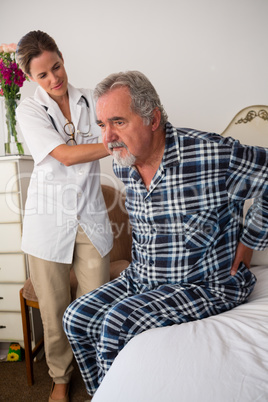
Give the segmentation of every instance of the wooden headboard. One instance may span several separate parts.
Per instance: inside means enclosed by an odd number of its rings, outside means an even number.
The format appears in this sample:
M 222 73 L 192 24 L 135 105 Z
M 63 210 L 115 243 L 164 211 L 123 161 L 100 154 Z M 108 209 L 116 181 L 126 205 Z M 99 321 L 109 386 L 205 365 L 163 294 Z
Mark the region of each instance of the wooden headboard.
M 268 105 L 254 105 L 245 108 L 238 112 L 227 127 L 222 134 L 225 137 L 230 136 L 234 138 L 239 140 L 242 144 L 249 145 L 257 146 L 268 147 Z

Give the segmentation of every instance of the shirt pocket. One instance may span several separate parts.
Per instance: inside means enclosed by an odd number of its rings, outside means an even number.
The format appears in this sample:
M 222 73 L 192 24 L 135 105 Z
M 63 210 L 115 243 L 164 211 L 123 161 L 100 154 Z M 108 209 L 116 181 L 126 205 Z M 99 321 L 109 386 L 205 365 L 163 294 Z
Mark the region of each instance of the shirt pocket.
M 89 132 L 87 136 L 85 136 L 85 138 L 89 143 L 92 140 L 94 140 L 101 136 L 101 132 L 100 128 L 97 124 L 93 122 L 91 124 Z
M 219 228 L 218 215 L 217 211 L 213 210 L 206 210 L 199 213 L 188 215 L 184 215 L 183 220 L 183 229 L 185 241 L 185 245 L 186 249 L 205 249 L 209 247 L 215 240 L 219 232 Z
M 96 123 L 92 123 L 88 132 L 88 127 L 83 131 L 82 132 L 83 128 L 81 128 L 81 131 L 77 132 L 76 138 L 75 138 L 78 144 L 84 144 L 97 143 L 98 141 L 99 136 L 100 138 L 101 132 L 99 127 Z

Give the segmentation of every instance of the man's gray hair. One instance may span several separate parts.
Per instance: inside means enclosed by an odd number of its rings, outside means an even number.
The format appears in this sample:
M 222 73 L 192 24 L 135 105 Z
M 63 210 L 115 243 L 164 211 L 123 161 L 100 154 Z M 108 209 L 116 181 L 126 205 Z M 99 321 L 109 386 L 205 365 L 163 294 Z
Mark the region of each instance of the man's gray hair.
M 94 91 L 94 96 L 97 101 L 102 96 L 111 90 L 120 87 L 128 87 L 129 89 L 132 101 L 131 104 L 132 111 L 142 117 L 146 126 L 152 121 L 154 108 L 158 108 L 161 113 L 161 119 L 160 124 L 163 128 L 167 121 L 168 117 L 157 93 L 154 87 L 145 75 L 138 71 L 125 71 L 127 72 L 122 72 L 111 74 L 97 85 Z

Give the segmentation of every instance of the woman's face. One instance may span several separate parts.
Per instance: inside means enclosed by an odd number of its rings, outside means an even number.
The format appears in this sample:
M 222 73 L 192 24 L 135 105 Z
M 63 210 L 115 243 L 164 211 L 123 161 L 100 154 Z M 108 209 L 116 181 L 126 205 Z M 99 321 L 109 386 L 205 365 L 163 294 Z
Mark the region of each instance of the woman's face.
M 31 79 L 39 84 L 50 96 L 50 97 L 56 101 L 61 97 L 67 95 L 67 90 L 68 78 L 64 66 L 64 61 L 56 52 L 44 51 L 40 56 L 33 58 L 30 64 Z

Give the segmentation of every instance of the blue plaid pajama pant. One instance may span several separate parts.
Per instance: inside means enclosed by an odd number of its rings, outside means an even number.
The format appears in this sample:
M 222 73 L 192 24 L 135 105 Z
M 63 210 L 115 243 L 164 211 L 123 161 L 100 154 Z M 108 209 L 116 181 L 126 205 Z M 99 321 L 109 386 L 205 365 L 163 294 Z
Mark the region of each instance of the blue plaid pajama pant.
M 234 307 L 236 303 L 232 301 L 221 292 L 215 292 L 198 285 L 190 284 L 164 284 L 157 287 L 152 290 L 143 284 L 138 283 L 123 275 L 118 278 L 83 296 L 74 301 L 67 309 L 63 318 L 63 326 L 80 369 L 88 394 L 93 395 L 119 352 L 127 343 L 134 336 L 152 328 L 167 326 L 203 318 L 220 313 Z

